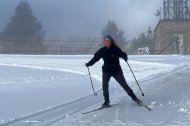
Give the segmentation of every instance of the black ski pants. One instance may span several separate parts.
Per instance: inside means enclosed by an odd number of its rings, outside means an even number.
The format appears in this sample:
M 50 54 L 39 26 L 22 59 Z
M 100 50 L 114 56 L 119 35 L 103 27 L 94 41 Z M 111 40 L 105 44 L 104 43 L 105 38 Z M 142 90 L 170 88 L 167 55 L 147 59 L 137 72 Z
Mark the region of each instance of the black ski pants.
M 126 81 L 122 72 L 119 73 L 114 75 L 109 75 L 105 73 L 103 73 L 102 81 L 102 85 L 104 98 L 105 101 L 109 101 L 109 92 L 108 87 L 109 89 L 109 84 L 108 84 L 111 77 L 113 77 L 121 86 L 133 100 L 137 99 L 137 98 L 130 87 L 128 85 Z

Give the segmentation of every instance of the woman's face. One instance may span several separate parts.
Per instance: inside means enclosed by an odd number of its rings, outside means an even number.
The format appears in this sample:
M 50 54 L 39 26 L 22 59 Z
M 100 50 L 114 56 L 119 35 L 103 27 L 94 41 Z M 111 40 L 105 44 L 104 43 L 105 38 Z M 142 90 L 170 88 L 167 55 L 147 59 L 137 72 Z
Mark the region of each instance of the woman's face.
M 111 46 L 111 40 L 107 38 L 106 39 L 105 37 L 104 42 L 105 47 L 110 48 Z

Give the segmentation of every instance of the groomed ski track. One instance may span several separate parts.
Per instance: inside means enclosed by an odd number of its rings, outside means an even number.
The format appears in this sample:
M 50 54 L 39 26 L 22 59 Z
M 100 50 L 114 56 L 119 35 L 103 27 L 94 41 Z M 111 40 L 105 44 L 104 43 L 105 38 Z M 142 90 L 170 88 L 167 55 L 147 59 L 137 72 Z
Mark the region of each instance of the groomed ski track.
M 91 95 L 71 102 L 56 106 L 31 114 L 25 115 L 21 117 L 10 120 L 0 125 L 1 126 L 150 126 L 167 126 L 178 125 L 183 124 L 190 125 L 190 96 L 189 92 L 190 84 L 189 86 L 190 78 L 190 64 L 185 64 L 182 66 L 178 67 L 171 71 L 167 73 L 155 75 L 143 80 L 139 80 L 139 83 L 145 95 L 143 98 L 140 94 L 141 94 L 139 90 L 134 90 L 135 94 L 145 103 L 153 110 L 151 112 L 140 106 L 136 105 L 121 88 L 116 91 L 110 91 L 110 98 L 111 102 L 116 103 L 120 103 L 117 106 L 84 115 L 81 113 L 88 110 L 99 107 L 101 104 L 103 99 L 102 95 L 102 91 L 99 91 L 97 96 Z

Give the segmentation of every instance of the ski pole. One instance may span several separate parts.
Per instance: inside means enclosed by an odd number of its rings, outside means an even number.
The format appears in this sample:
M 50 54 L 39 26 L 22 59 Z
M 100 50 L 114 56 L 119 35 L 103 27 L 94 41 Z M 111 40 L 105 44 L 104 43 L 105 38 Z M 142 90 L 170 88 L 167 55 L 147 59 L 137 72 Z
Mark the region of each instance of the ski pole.
M 89 74 L 92 87 L 94 95 L 97 96 L 97 93 L 95 92 L 92 80 L 90 72 L 89 67 L 87 67 L 88 69 Z
M 129 61 L 126 61 L 131 71 L 131 73 L 132 73 L 135 80 L 142 94 L 140 95 L 144 96 L 144 94 L 141 89 L 139 84 L 138 83 L 134 74 L 128 62 Z

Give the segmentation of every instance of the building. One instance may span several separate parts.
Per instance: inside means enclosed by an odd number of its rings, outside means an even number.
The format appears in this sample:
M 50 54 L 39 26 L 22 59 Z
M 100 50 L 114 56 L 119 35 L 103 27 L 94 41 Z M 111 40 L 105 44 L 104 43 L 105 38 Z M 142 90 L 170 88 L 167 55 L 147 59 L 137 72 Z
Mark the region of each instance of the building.
M 160 19 L 154 31 L 155 43 L 155 54 L 190 54 L 190 10 L 189 6 L 190 4 L 190 0 L 164 0 L 163 3 L 163 19 Z

